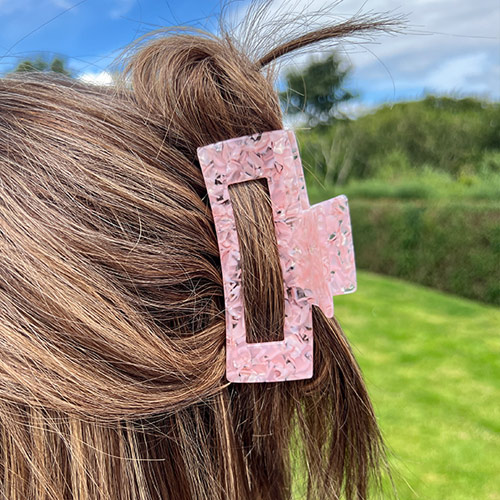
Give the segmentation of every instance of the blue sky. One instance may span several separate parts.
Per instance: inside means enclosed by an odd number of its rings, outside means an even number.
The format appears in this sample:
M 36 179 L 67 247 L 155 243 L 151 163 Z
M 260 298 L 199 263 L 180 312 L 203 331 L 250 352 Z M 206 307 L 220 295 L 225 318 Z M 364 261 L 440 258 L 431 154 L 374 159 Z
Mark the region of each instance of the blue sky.
M 348 86 L 361 95 L 353 108 L 370 107 L 382 102 L 419 98 L 427 92 L 479 96 L 500 100 L 500 2 L 496 0 L 417 0 L 403 2 L 392 0 L 369 0 L 365 2 L 346 0 L 342 2 L 319 0 L 287 0 L 284 12 L 309 13 L 321 8 L 328 12 L 323 21 L 341 19 L 358 11 L 392 11 L 407 15 L 408 25 L 404 34 L 392 36 L 385 35 L 378 37 L 374 42 L 354 43 L 347 41 L 337 47 L 354 69 Z M 215 31 L 221 2 L 216 0 L 82 0 L 0 0 L 0 73 L 9 70 L 21 59 L 39 54 L 67 56 L 69 67 L 91 81 L 105 81 L 107 67 L 121 49 L 137 37 L 155 28 L 174 25 L 188 25 Z M 232 4 L 234 19 L 242 18 L 248 1 L 237 1 Z M 305 65 L 306 55 L 289 59 L 283 67 Z M 285 0 L 278 0 L 272 10 L 280 18 L 280 6 Z
M 0 53 L 4 56 L 0 60 L 0 71 L 4 71 L 12 66 L 19 59 L 35 55 L 42 52 L 48 55 L 57 54 L 66 56 L 71 67 L 78 71 L 98 72 L 103 70 L 121 48 L 131 42 L 138 36 L 159 27 L 187 23 L 210 29 L 214 28 L 214 19 L 219 10 L 219 2 L 207 0 L 184 0 L 180 2 L 152 0 L 40 0 L 0 0 Z

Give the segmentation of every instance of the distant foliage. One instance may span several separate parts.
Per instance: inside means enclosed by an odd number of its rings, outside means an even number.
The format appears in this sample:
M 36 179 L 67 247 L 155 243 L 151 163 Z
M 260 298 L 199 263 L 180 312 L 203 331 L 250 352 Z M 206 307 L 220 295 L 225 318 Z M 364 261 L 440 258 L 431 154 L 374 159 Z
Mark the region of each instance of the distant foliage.
M 379 199 L 400 199 L 427 200 L 432 203 L 444 199 L 484 201 L 500 201 L 500 174 L 492 169 L 497 167 L 493 167 L 487 162 L 484 171 L 480 168 L 480 172 L 476 175 L 461 175 L 457 178 L 445 172 L 436 170 L 425 166 L 419 170 L 414 170 L 398 177 L 378 177 L 367 179 L 355 179 L 350 181 L 345 185 L 330 186 L 329 193 L 345 194 L 350 198 Z M 320 191 L 320 186 L 310 182 L 309 191 L 313 193 Z
M 371 113 L 353 120 L 334 120 L 337 105 L 353 96 L 341 91 L 346 74 L 336 72 L 340 66 L 338 60 L 333 67 L 334 77 L 328 75 L 326 67 L 311 65 L 301 74 L 288 75 L 289 90 L 281 95 L 289 98 L 288 114 L 304 111 L 311 129 L 297 131 L 300 153 L 306 174 L 309 194 L 313 203 L 340 193 L 347 194 L 351 211 L 356 259 L 358 268 L 391 275 L 473 299 L 500 305 L 500 103 L 487 102 L 476 99 L 428 96 L 422 100 L 382 106 Z
M 67 68 L 65 60 L 60 57 L 54 57 L 51 61 L 47 60 L 41 56 L 33 59 L 27 59 L 20 62 L 13 71 L 15 73 L 38 72 L 52 72 L 62 74 L 68 76 L 72 76 L 72 72 Z
M 338 112 L 338 104 L 351 100 L 354 96 L 351 92 L 344 88 L 345 81 L 351 70 L 336 53 L 332 53 L 325 59 L 318 61 L 312 61 L 305 70 L 288 72 L 285 77 L 287 90 L 280 93 L 280 99 L 287 114 L 292 115 L 301 114 L 309 126 L 313 126 L 330 124 L 340 118 L 346 118 Z
M 311 176 L 326 184 L 343 184 L 352 179 L 380 178 L 389 180 L 420 171 L 424 166 L 451 175 L 456 179 L 469 177 L 473 183 L 474 176 L 500 172 L 500 104 L 484 102 L 470 98 L 460 99 L 429 96 L 422 100 L 383 106 L 374 112 L 355 120 L 335 123 L 329 127 L 298 132 L 302 158 Z
M 500 305 L 500 205 L 496 203 L 465 203 L 450 200 L 431 204 L 425 201 L 383 200 L 350 199 L 350 206 L 357 266 L 376 272 L 391 275 L 473 299 Z

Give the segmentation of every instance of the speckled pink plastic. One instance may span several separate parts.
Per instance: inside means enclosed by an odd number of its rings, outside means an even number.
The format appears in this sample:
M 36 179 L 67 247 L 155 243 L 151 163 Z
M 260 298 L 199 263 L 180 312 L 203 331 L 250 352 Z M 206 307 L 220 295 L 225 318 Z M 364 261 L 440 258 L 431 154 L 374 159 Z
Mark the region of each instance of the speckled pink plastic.
M 356 288 L 356 277 L 350 218 L 346 196 L 342 195 L 310 207 L 294 132 L 287 130 L 278 130 L 228 140 L 198 148 L 198 156 L 203 173 L 215 222 L 221 261 L 225 294 L 227 346 L 226 355 L 226 377 L 231 382 L 271 382 L 312 378 L 313 372 L 313 352 L 312 305 L 318 305 L 328 318 L 333 316 L 333 296 L 353 292 Z M 284 341 L 247 343 L 238 236 L 228 188 L 230 184 L 254 180 L 266 177 L 268 183 L 280 259 L 284 281 L 285 303 Z

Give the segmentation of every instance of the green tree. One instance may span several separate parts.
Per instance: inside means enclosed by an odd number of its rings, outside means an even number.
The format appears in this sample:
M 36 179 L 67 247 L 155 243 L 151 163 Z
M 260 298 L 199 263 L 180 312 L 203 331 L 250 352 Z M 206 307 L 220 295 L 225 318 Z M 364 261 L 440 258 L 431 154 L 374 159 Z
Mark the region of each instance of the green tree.
M 500 171 L 500 103 L 468 98 L 459 98 L 428 95 L 422 100 L 383 105 L 370 113 L 353 120 L 340 121 L 329 127 L 316 127 L 308 131 L 297 130 L 301 157 L 310 181 L 316 180 L 321 184 L 344 184 L 354 179 L 367 179 L 374 178 L 388 182 L 404 178 L 412 178 L 428 170 L 461 182 L 474 182 L 475 177 L 485 178 L 491 175 L 498 175 Z
M 13 71 L 15 73 L 38 72 L 53 72 L 72 77 L 72 72 L 67 68 L 65 59 L 59 57 L 55 57 L 50 61 L 41 56 L 39 56 L 33 59 L 27 59 L 20 62 Z
M 351 67 L 345 65 L 344 61 L 334 52 L 324 59 L 320 60 L 313 60 L 303 71 L 290 71 L 285 76 L 287 89 L 280 93 L 280 98 L 287 114 L 292 115 L 303 114 L 309 126 L 330 124 L 340 118 L 346 118 L 338 112 L 338 105 L 355 97 L 352 93 L 344 88 L 345 81 L 351 71 Z

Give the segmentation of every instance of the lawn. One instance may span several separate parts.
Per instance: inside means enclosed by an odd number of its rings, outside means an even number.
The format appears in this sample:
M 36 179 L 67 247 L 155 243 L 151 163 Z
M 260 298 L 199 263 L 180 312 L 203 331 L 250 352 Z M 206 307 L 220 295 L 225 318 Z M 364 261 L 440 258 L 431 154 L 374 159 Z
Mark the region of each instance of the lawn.
M 336 315 L 343 327 L 364 373 L 389 451 L 390 463 L 400 500 L 500 500 L 500 309 L 456 297 L 394 279 L 365 272 L 358 272 L 358 290 L 353 294 L 335 298 Z

